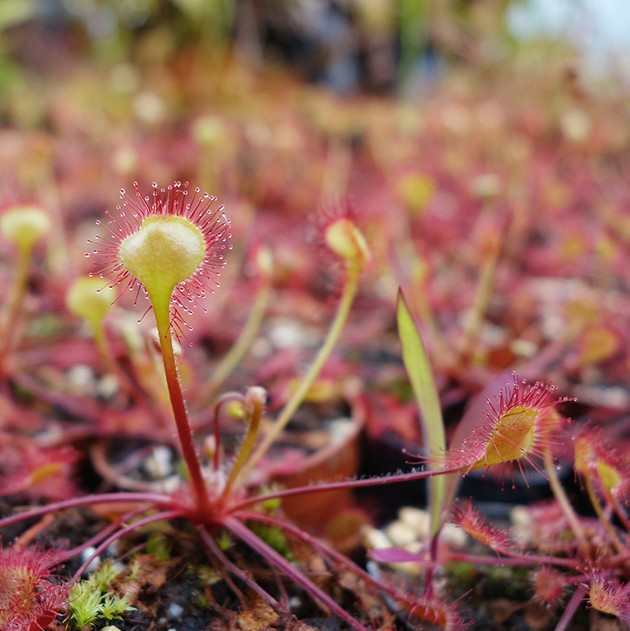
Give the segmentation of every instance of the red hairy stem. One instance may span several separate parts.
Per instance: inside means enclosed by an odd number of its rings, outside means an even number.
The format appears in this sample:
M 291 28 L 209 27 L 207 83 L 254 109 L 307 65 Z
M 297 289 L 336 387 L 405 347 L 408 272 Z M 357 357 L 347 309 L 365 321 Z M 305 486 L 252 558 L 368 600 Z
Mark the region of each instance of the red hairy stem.
M 318 485 L 291 488 L 247 498 L 235 504 L 233 508 L 237 510 L 269 500 L 311 493 L 324 492 L 332 490 L 358 488 L 400 483 L 423 479 L 447 473 L 461 473 L 461 467 L 454 467 L 444 469 L 413 471 L 385 476 L 354 480 L 348 480 L 336 482 L 328 482 Z
M 277 610 L 283 611 L 284 607 L 245 572 L 229 560 L 223 553 L 211 534 L 203 527 L 199 532 L 204 543 L 221 564 L 242 581 L 268 605 Z M 240 593 L 237 587 L 237 593 Z
M 489 566 L 499 566 L 503 567 L 508 566 L 514 567 L 527 566 L 531 565 L 536 566 L 545 564 L 563 567 L 574 570 L 576 570 L 581 567 L 582 563 L 579 559 L 571 559 L 559 557 L 553 557 L 521 554 L 513 552 L 502 551 L 503 556 L 496 556 L 496 557 L 458 553 L 452 552 L 448 554 L 448 561 L 452 561 L 472 564 L 476 566 L 484 565 Z
M 569 625 L 575 614 L 586 593 L 586 589 L 583 585 L 578 587 L 571 598 L 555 628 L 555 631 L 564 631 L 569 628 Z
M 0 520 L 0 528 L 6 527 L 20 522 L 56 511 L 74 507 L 107 503 L 113 503 L 122 504 L 128 502 L 136 503 L 141 502 L 147 503 L 147 510 L 158 506 L 163 508 L 172 506 L 174 503 L 171 496 L 154 493 L 131 493 L 120 492 L 114 493 L 77 497 L 66 500 L 55 502 L 6 517 Z
M 278 568 L 281 572 L 302 588 L 356 631 L 369 631 L 333 599 L 282 556 L 258 537 L 236 518 L 228 518 L 225 523 L 225 527 L 244 543 L 259 554 L 271 564 Z
M 297 527 L 289 523 L 274 518 L 268 515 L 262 513 L 250 512 L 243 514 L 239 514 L 239 518 L 243 518 L 276 527 L 291 535 L 307 544 L 315 550 L 317 550 L 330 559 L 349 570 L 358 577 L 378 590 L 400 600 L 402 595 L 387 584 L 380 581 L 359 566 L 346 556 L 333 548 Z

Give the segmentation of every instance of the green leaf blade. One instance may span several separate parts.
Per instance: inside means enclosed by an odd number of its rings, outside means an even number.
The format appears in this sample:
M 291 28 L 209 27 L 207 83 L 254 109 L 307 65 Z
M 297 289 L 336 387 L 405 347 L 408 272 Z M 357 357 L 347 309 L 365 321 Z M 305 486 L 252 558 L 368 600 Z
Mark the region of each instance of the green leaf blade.
M 404 364 L 421 414 L 421 427 L 425 444 L 430 455 L 444 454 L 446 447 L 445 433 L 440 401 L 428 355 L 417 326 L 407 304 L 403 291 L 399 290 L 397 305 L 397 320 Z M 441 517 L 445 495 L 445 476 L 439 475 L 429 479 L 429 508 L 431 520 L 431 533 L 434 537 L 439 531 L 441 524 Z

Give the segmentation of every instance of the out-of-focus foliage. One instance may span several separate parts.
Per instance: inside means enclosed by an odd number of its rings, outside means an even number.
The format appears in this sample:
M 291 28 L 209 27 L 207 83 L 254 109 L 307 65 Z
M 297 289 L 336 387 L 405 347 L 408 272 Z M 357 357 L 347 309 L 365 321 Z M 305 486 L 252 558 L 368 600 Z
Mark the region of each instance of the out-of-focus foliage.
M 229 48 L 255 62 L 265 59 L 279 60 L 307 79 L 326 83 L 342 93 L 362 89 L 379 92 L 418 81 L 418 73 L 432 76 L 441 70 L 443 64 L 497 64 L 513 53 L 514 45 L 505 21 L 509 7 L 524 0 L 484 0 L 480 2 L 428 0 L 323 0 L 319 2 L 300 0 L 97 0 L 4 0 L 0 6 L 0 28 L 8 32 L 12 26 L 21 26 L 17 33 L 8 33 L 8 44 L 0 48 L 0 58 L 24 60 L 23 46 L 43 31 L 49 36 L 52 30 L 68 42 L 74 52 L 102 63 L 157 61 L 168 62 L 177 51 L 199 45 L 216 53 Z
M 37 13 L 37 5 L 35 0 L 4 0 L 0 5 L 0 31 L 21 23 L 34 17 Z

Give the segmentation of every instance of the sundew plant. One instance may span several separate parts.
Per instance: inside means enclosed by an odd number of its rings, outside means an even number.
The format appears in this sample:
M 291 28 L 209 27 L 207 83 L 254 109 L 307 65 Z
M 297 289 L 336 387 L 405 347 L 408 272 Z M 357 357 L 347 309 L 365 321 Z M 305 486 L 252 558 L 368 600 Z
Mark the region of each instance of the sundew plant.
M 97 556 L 153 526 L 185 523 L 191 528 L 206 558 L 237 595 L 244 587 L 268 608 L 275 625 L 297 623 L 283 582 L 291 583 L 354 630 L 391 628 L 396 617 L 413 628 L 433 625 L 450 630 L 467 626 L 458 602 L 452 602 L 440 587 L 443 570 L 455 564 L 528 569 L 533 597 L 556 615 L 559 629 L 568 628 L 583 600 L 600 613 L 628 621 L 628 465 L 596 430 L 584 429 L 574 438 L 574 466 L 596 518 L 583 519 L 573 507 L 557 474 L 557 452 L 567 437 L 567 421 L 560 412 L 567 400 L 552 384 L 527 382 L 515 374 L 498 376 L 474 399 L 448 440 L 428 352 L 404 294 L 399 292 L 397 313 L 403 360 L 421 413 L 425 455 L 408 459 L 418 468 L 379 477 L 342 480 L 288 489 L 270 488 L 258 477 L 265 458 L 315 384 L 347 324 L 360 279 L 372 257 L 370 246 L 348 204 L 320 214 L 316 224 L 321 245 L 338 266 L 341 289 L 334 317 L 318 351 L 272 422 L 267 419 L 267 392 L 259 385 L 218 394 L 211 404 L 211 433 L 193 428 L 182 384 L 179 344 L 187 342 L 187 320 L 216 288 L 230 249 L 230 221 L 215 198 L 178 181 L 162 189 L 155 184 L 147 197 L 136 184 L 131 196 L 122 191 L 122 205 L 100 225 L 101 233 L 90 240 L 89 259 L 96 263 L 92 277 L 78 279 L 68 291 L 67 308 L 88 322 L 100 357 L 133 402 L 165 391 L 183 465 L 169 489 L 135 483 L 139 488 L 83 495 L 71 481 L 78 453 L 71 448 L 38 445 L 34 440 L 7 437 L 3 495 L 20 494 L 49 502 L 0 519 L 0 528 L 11 529 L 42 519 L 41 525 L 23 531 L 11 542 L 4 541 L 0 557 L 0 621 L 5 629 L 34 631 L 56 620 L 97 620 L 102 603 L 113 617 L 124 616 L 132 605 L 123 597 L 90 590 L 81 579 Z M 306 503 L 313 494 L 339 489 L 383 486 L 424 479 L 429 481 L 430 530 L 421 552 L 381 546 L 369 554 L 386 569 L 372 574 L 327 543 L 293 524 L 282 512 L 282 499 L 299 496 Z M 473 472 L 499 468 L 508 479 L 534 469 L 548 480 L 555 502 L 529 510 L 529 537 L 523 541 L 487 522 L 471 502 L 455 503 L 458 482 Z M 162 380 L 150 394 L 130 379 L 111 349 L 102 321 L 128 291 L 142 319 L 154 319 Z M 113 517 L 99 532 L 71 547 L 49 550 L 29 541 L 47 527 L 47 517 L 72 508 L 105 506 Z M 20 259 L 8 323 L 21 322 L 28 267 L 35 247 L 49 228 L 45 213 L 31 208 L 23 215 L 4 214 L 0 227 L 16 243 Z M 309 570 L 307 560 L 297 552 L 305 547 L 321 557 L 332 575 L 354 577 L 356 611 L 350 611 Z M 450 521 L 496 554 L 489 557 L 449 548 L 441 533 Z M 412 585 L 387 568 L 393 563 L 411 563 L 422 567 L 422 581 Z M 277 579 L 262 581 L 249 566 L 242 567 L 241 546 L 253 553 Z M 229 450 L 223 444 L 223 425 L 239 421 L 245 429 L 242 439 Z M 69 580 L 59 578 L 63 566 L 83 558 Z M 11 370 L 11 344 L 5 346 L 6 370 Z M 102 425 L 93 429 L 95 435 L 117 431 Z M 124 483 L 124 476 L 109 472 L 110 480 Z M 84 594 L 74 608 L 71 594 Z M 94 461 L 108 471 L 94 450 Z M 159 417 L 160 404 L 148 408 Z M 136 419 L 132 415 L 123 417 L 127 425 Z
M 238 564 L 232 545 L 224 543 L 226 534 L 256 553 L 282 580 L 291 582 L 355 630 L 388 628 L 392 617 L 374 605 L 384 593 L 410 626 L 428 624 L 451 630 L 467 626 L 458 608 L 436 586 L 440 569 L 453 563 L 531 568 L 532 589 L 538 600 L 561 612 L 558 629 L 567 627 L 583 599 L 600 612 L 627 621 L 627 475 L 624 464 L 597 431 L 584 430 L 575 440 L 575 467 L 598 519 L 586 521 L 575 512 L 557 476 L 555 452 L 567 425 L 558 408 L 569 399 L 556 396 L 556 387 L 538 382 L 530 384 L 516 376 L 495 379 L 473 402 L 447 445 L 437 392 L 426 350 L 402 291 L 398 300 L 398 320 L 404 360 L 421 411 L 425 441 L 431 450 L 417 462 L 421 468 L 382 477 L 344 480 L 298 488 L 269 490 L 256 481 L 255 471 L 312 387 L 340 336 L 356 294 L 359 276 L 370 259 L 370 247 L 347 208 L 320 215 L 321 242 L 341 265 L 343 286 L 336 315 L 317 355 L 274 422 L 263 430 L 267 393 L 255 384 L 242 393 L 226 391 L 214 403 L 212 449 L 201 449 L 192 426 L 182 387 L 175 344 L 186 339 L 186 318 L 216 287 L 229 250 L 230 222 L 214 198 L 177 181 L 164 189 L 155 184 L 147 198 L 136 184 L 134 197 L 122 193 L 123 203 L 102 227 L 105 232 L 92 239 L 89 255 L 98 268 L 91 279 L 80 279 L 68 295 L 68 307 L 89 321 L 103 360 L 124 380 L 100 327 L 113 302 L 130 290 L 136 305 L 143 293 L 150 303 L 142 318 L 154 317 L 165 384 L 185 469 L 169 493 L 152 489 L 78 495 L 63 481 L 77 456 L 70 450 L 40 449 L 35 459 L 31 445 L 20 445 L 24 460 L 21 476 L 5 475 L 9 492 L 24 492 L 53 501 L 3 518 L 0 527 L 7 528 L 75 507 L 119 504 L 117 516 L 97 534 L 72 548 L 48 550 L 28 544 L 28 531 L 3 547 L 0 561 L 6 581 L 0 583 L 2 628 L 32 630 L 46 626 L 67 609 L 69 596 L 94 558 L 114 544 L 151 525 L 183 520 L 193 526 L 206 556 L 238 593 L 234 578 L 270 608 L 277 623 L 291 624 L 296 620 L 283 588 L 271 589 Z M 419 554 L 395 547 L 372 550 L 372 558 L 383 563 L 415 563 L 424 568 L 423 585 L 411 586 L 388 573 L 373 575 L 325 542 L 299 529 L 282 515 L 282 498 L 301 496 L 306 503 L 314 492 L 387 485 L 424 478 L 430 481 L 431 527 L 425 551 Z M 471 503 L 453 505 L 458 481 L 472 472 L 498 467 L 512 477 L 532 468 L 548 478 L 556 503 L 544 510 L 555 515 L 547 530 L 533 528 L 523 550 L 509 534 L 486 522 Z M 377 600 L 357 599 L 357 612 L 350 612 L 311 577 L 291 548 L 296 542 L 322 556 L 333 572 L 348 573 Z M 444 548 L 440 541 L 442 529 L 451 520 L 496 555 L 484 557 Z M 221 424 L 230 420 L 245 424 L 245 434 L 233 453 L 223 451 Z M 94 602 L 111 601 L 115 616 L 123 616 L 131 606 L 126 599 L 95 591 Z M 56 568 L 82 554 L 85 558 L 68 582 L 55 579 Z M 79 614 L 97 620 L 99 608 Z M 89 593 L 82 597 L 82 610 L 91 602 Z M 20 308 L 14 305 L 10 312 L 15 319 Z M 76 611 L 67 620 L 78 619 Z
M 1 519 L 0 526 L 6 527 L 71 507 L 120 504 L 124 514 L 94 537 L 72 549 L 55 552 L 58 564 L 91 547 L 92 551 L 63 590 L 47 586 L 48 572 L 54 564 L 48 561 L 44 570 L 34 574 L 32 588 L 22 596 L 19 609 L 9 601 L 10 585 L 6 584 L 4 622 L 19 630 L 61 610 L 63 595 L 75 585 L 94 557 L 116 541 L 151 524 L 183 518 L 195 526 L 208 555 L 223 568 L 222 573 L 238 578 L 285 622 L 293 618 L 288 604 L 270 594 L 232 560 L 217 540 L 218 533 L 227 532 L 257 553 L 272 567 L 353 628 L 361 630 L 372 628 L 361 620 L 381 615 L 367 611 L 360 617 L 347 612 L 297 565 L 256 533 L 255 525 L 276 528 L 282 538 L 301 541 L 321 554 L 334 566 L 351 572 L 373 592 L 386 592 L 414 615 L 427 620 L 438 620 L 444 615 L 441 603 L 423 602 L 421 608 L 414 596 L 388 587 L 322 541 L 318 541 L 275 514 L 276 501 L 285 496 L 315 493 L 330 489 L 396 482 L 396 478 L 353 481 L 260 493 L 248 482 L 247 473 L 290 419 L 338 339 L 356 291 L 358 276 L 369 255 L 365 240 L 347 213 L 332 213 L 322 228 L 323 240 L 347 269 L 346 284 L 335 320 L 301 387 L 296 390 L 265 438 L 257 445 L 266 396 L 265 389 L 252 385 L 243 395 L 233 393 L 217 402 L 215 413 L 215 454 L 204 458 L 195 443 L 178 371 L 173 339 L 185 338 L 185 316 L 195 304 L 214 289 L 228 249 L 229 223 L 222 207 L 215 206 L 215 199 L 196 190 L 190 197 L 187 185 L 177 182 L 163 189 L 154 184 L 152 196 L 144 197 L 136 185 L 135 197 L 123 195 L 123 204 L 104 227 L 107 234 L 93 239 L 90 257 L 97 259 L 103 281 L 96 294 L 107 289 L 135 291 L 136 301 L 141 292 L 147 296 L 156 323 L 165 378 L 178 437 L 178 443 L 186 471 L 173 493 L 145 492 L 118 492 L 71 497 Z M 232 459 L 219 458 L 221 409 L 228 401 L 231 415 L 247 425 L 246 435 Z M 91 323 L 97 323 L 105 311 L 101 302 L 83 287 L 72 295 L 73 311 L 92 313 Z M 6 570 L 23 555 L 42 555 L 38 568 L 49 557 L 29 549 L 21 550 L 17 542 L 5 552 Z M 425 472 L 398 476 L 398 480 L 426 477 Z M 42 605 L 40 593 L 56 594 Z

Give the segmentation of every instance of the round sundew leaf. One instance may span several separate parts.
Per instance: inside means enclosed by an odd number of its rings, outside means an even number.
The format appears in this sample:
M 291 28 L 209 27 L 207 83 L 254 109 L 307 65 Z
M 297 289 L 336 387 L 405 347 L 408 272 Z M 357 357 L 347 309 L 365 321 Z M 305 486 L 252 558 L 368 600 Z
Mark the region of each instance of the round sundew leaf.
M 8 239 L 12 241 L 20 248 L 27 250 L 31 248 L 36 243 L 50 230 L 51 226 L 50 218 L 43 210 L 35 206 L 18 206 L 4 212 L 0 218 L 0 232 Z
M 130 235 L 121 243 L 119 253 L 121 262 L 131 274 L 140 280 L 150 294 L 166 293 L 170 294 L 176 285 L 190 278 L 197 270 L 204 258 L 205 248 L 203 236 L 198 228 L 187 219 L 176 216 L 153 216 L 145 219 L 138 231 Z
M 69 310 L 76 315 L 85 319 L 91 322 L 97 322 L 103 319 L 109 312 L 115 299 L 115 293 L 112 288 L 103 285 L 103 280 L 98 278 L 84 277 L 80 277 L 74 281 L 67 293 L 66 302 Z
M 179 336 L 186 325 L 185 314 L 190 314 L 197 303 L 218 286 L 218 278 L 225 263 L 225 253 L 229 249 L 230 223 L 221 206 L 213 208 L 216 198 L 206 193 L 202 194 L 198 188 L 189 192 L 188 183 L 175 182 L 164 189 L 153 183 L 153 196 L 144 196 L 135 182 L 135 196 L 129 196 L 121 189 L 122 206 L 118 206 L 119 216 L 114 216 L 108 212 L 109 222 L 102 225 L 109 235 L 98 235 L 88 242 L 96 248 L 86 256 L 95 255 L 99 278 L 109 277 L 111 289 L 117 286 L 131 290 L 143 288 L 155 311 L 158 304 L 160 311 L 166 313 L 175 334 Z
M 518 406 L 499 417 L 491 439 L 488 445 L 484 459 L 480 461 L 479 466 L 490 466 L 520 459 L 531 450 L 535 437 L 534 429 L 538 414 L 536 409 Z

